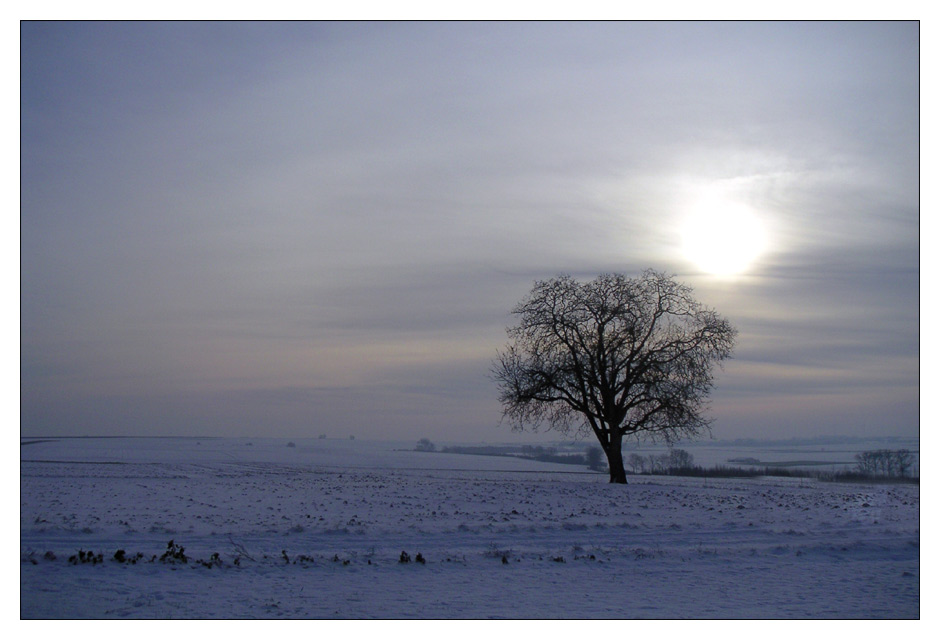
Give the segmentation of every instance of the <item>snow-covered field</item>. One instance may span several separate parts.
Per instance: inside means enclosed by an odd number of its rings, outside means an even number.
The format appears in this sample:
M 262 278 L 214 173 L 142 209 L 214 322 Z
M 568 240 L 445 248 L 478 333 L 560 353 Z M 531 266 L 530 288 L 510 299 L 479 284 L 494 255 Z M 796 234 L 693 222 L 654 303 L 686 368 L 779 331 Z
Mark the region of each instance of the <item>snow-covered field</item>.
M 20 614 L 24 618 L 915 618 L 920 616 L 919 488 L 914 485 L 858 485 L 775 478 L 735 480 L 638 476 L 625 486 L 609 486 L 606 476 L 577 468 L 515 459 L 406 451 L 415 444 L 320 440 L 236 439 L 88 439 L 37 442 L 21 445 L 21 513 Z M 188 562 L 160 562 L 171 540 L 182 548 Z M 141 558 L 135 563 L 113 559 L 119 549 L 126 559 Z

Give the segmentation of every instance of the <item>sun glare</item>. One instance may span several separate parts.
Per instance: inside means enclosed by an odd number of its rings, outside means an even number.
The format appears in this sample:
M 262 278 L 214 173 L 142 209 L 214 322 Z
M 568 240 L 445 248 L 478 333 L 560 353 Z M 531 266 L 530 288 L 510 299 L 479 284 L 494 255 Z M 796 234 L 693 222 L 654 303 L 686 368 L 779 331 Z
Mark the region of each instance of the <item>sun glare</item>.
M 708 197 L 700 200 L 692 207 L 682 227 L 682 248 L 684 256 L 704 272 L 718 276 L 735 276 L 747 271 L 766 248 L 766 232 L 760 219 L 748 207 L 721 197 Z

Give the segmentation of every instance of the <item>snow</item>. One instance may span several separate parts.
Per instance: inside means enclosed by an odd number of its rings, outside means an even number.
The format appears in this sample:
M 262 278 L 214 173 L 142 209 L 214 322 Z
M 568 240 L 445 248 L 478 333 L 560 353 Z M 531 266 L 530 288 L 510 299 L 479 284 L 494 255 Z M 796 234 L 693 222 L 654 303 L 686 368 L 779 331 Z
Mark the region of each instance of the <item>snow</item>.
M 296 440 L 293 448 L 284 439 L 83 438 L 28 443 L 21 446 L 20 616 L 24 618 L 393 618 L 723 618 L 919 618 L 920 612 L 919 486 L 913 485 L 859 485 L 784 478 L 730 479 L 636 477 L 626 486 L 609 485 L 606 476 L 577 467 L 506 458 L 409 451 L 415 444 L 336 440 Z M 171 540 L 183 547 L 188 563 L 150 562 L 163 554 Z M 101 563 L 69 563 L 80 550 L 102 555 Z M 113 560 L 116 550 L 144 558 L 134 565 Z M 412 562 L 399 562 L 404 550 Z

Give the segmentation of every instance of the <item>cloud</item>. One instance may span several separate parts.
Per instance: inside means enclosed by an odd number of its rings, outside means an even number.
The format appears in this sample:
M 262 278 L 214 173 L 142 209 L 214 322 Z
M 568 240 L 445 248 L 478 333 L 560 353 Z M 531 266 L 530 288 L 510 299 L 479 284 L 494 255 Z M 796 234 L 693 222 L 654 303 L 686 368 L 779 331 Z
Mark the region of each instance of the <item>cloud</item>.
M 881 381 L 907 398 L 916 373 L 918 341 L 918 35 L 916 23 L 28 23 L 23 24 L 21 208 L 24 430 L 66 429 L 71 406 L 87 429 L 196 423 L 223 432 L 232 424 L 303 425 L 302 403 L 352 429 L 338 406 L 367 401 L 369 422 L 391 415 L 381 433 L 409 433 L 432 422 L 490 424 L 498 409 L 494 391 L 486 392 L 485 364 L 502 341 L 510 310 L 536 280 L 565 272 L 589 278 L 602 271 L 635 272 L 649 266 L 673 272 L 741 327 L 739 370 L 728 366 L 728 398 L 787 389 L 795 396 L 824 381 L 867 389 Z M 774 233 L 773 247 L 747 277 L 728 283 L 702 277 L 678 250 L 678 221 L 700 188 L 718 183 L 762 215 Z M 888 363 L 861 377 L 852 371 L 875 359 Z M 742 416 L 735 435 L 749 435 Z

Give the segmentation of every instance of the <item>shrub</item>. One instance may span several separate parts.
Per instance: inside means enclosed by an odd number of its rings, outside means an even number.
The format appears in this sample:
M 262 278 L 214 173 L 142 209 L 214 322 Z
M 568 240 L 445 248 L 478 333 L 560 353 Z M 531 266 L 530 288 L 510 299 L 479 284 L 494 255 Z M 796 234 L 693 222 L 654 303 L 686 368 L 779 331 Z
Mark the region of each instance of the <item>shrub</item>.
M 427 438 L 423 438 L 419 440 L 415 448 L 415 451 L 432 452 L 436 451 L 436 446 Z
M 212 568 L 213 566 L 220 567 L 222 566 L 222 562 L 219 553 L 215 552 L 210 557 L 208 561 L 200 559 L 196 561 L 196 563 L 207 568 Z
M 68 561 L 72 564 L 85 564 L 89 563 L 94 565 L 103 562 L 103 557 L 100 553 L 96 555 L 93 552 L 80 549 L 77 555 L 70 556 Z
M 184 553 L 184 549 L 182 546 L 175 544 L 173 540 L 170 540 L 165 551 L 159 560 L 164 563 L 188 563 L 188 558 Z

